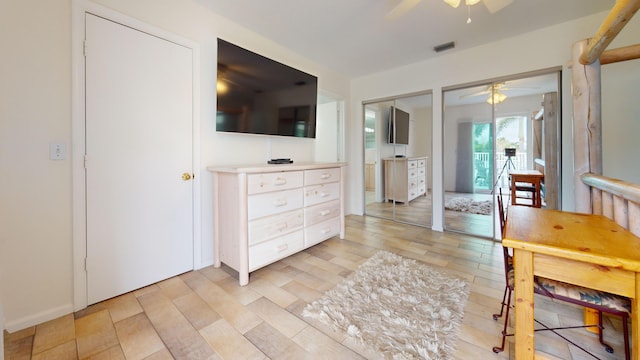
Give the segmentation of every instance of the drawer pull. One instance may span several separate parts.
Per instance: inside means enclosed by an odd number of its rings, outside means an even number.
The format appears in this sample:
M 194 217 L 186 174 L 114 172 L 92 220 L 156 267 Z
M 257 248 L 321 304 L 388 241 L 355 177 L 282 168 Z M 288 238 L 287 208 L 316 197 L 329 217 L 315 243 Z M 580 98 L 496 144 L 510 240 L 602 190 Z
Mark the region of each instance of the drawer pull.
M 321 175 L 321 179 L 323 179 L 323 180 L 331 178 L 331 174 L 329 173 L 324 173 Z
M 321 234 L 323 234 L 323 235 L 331 232 L 331 228 L 330 227 L 326 227 L 328 228 L 325 228 L 321 230 Z
M 274 180 L 274 185 L 285 185 L 287 182 L 286 178 L 283 178 L 279 177 Z
M 286 206 L 287 204 L 287 200 L 285 199 L 282 199 L 274 201 L 274 206 L 279 207 Z
M 281 231 L 282 231 L 288 228 L 288 224 L 285 222 L 286 223 L 282 223 L 278 226 L 278 230 Z
M 324 210 L 320 212 L 320 216 L 326 216 L 330 214 L 332 212 L 329 210 Z
M 288 248 L 288 244 L 284 244 L 277 246 L 276 250 L 279 252 L 282 252 L 287 250 Z
M 325 197 L 327 197 L 331 195 L 330 193 L 322 192 L 321 191 L 320 196 L 324 198 Z

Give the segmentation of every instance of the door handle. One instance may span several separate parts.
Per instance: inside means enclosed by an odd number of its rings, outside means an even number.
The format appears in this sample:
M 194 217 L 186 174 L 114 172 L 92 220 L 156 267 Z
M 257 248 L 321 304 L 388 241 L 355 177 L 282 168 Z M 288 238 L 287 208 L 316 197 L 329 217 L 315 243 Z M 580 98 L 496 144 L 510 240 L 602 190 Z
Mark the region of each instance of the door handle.
M 183 181 L 187 181 L 192 179 L 192 175 L 188 173 L 184 172 L 186 173 L 183 173 L 181 177 Z

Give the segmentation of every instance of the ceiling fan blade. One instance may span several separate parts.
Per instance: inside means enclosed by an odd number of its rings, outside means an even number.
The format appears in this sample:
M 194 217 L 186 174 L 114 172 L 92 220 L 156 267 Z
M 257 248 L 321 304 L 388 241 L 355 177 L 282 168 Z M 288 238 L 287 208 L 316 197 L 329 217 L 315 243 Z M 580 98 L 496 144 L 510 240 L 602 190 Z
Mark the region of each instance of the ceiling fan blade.
M 469 94 L 462 95 L 459 97 L 460 99 L 474 97 L 488 94 L 492 91 L 488 90 L 485 90 L 481 91 Z
M 500 89 L 501 90 L 505 91 L 510 90 L 536 90 L 540 88 L 535 86 L 525 87 L 513 87 L 507 86 Z
M 421 0 L 401 0 L 399 4 L 394 7 L 385 17 L 388 20 L 394 20 L 398 18 L 406 13 L 416 6 Z
M 484 0 L 484 4 L 488 10 L 491 14 L 495 13 L 501 10 L 505 7 L 511 4 L 514 0 Z

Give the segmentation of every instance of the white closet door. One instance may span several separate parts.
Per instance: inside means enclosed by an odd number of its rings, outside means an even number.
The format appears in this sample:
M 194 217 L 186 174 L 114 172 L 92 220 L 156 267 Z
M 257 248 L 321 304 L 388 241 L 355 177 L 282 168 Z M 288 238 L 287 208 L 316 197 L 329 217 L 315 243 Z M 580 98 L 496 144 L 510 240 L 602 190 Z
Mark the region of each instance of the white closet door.
M 192 50 L 157 37 L 90 14 L 86 14 L 86 163 L 87 279 L 88 303 L 92 304 L 193 269 L 193 181 L 182 179 L 183 173 L 192 174 L 192 123 Z

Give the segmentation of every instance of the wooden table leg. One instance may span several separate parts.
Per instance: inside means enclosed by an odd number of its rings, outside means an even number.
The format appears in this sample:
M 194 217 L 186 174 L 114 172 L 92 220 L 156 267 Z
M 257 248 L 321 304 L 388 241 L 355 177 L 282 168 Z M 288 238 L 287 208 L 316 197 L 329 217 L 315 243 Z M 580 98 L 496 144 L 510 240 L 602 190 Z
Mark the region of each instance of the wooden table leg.
M 632 311 L 630 315 L 631 319 L 631 358 L 636 360 L 640 359 L 640 293 L 640 273 L 636 273 L 635 290 L 635 297 L 632 301 Z
M 529 251 L 518 249 L 514 249 L 514 269 L 515 291 L 514 304 L 515 302 L 515 356 L 516 360 L 533 360 L 535 347 L 534 342 L 534 299 L 533 266 L 533 254 Z

